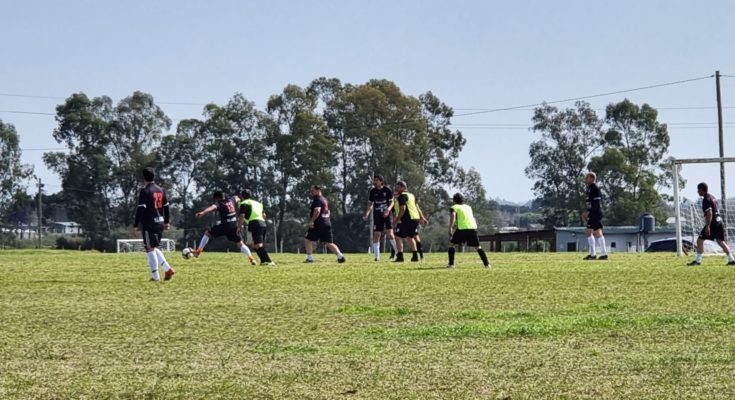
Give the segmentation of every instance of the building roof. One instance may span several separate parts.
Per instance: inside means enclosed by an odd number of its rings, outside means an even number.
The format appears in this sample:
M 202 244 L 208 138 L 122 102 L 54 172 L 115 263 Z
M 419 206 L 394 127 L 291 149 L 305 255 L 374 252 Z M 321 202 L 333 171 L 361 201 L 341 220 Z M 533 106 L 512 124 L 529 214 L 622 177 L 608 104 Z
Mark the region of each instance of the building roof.
M 636 234 L 640 233 L 640 227 L 636 226 L 605 226 L 603 230 L 605 234 Z M 560 232 L 568 232 L 572 233 L 581 234 L 586 231 L 586 227 L 555 227 L 554 230 Z M 672 227 L 656 227 L 655 232 L 650 233 L 669 233 L 674 234 L 676 229 Z
M 78 223 L 70 221 L 69 221 L 67 222 L 55 222 L 50 224 L 53 225 L 59 225 L 67 227 L 78 227 L 81 225 Z

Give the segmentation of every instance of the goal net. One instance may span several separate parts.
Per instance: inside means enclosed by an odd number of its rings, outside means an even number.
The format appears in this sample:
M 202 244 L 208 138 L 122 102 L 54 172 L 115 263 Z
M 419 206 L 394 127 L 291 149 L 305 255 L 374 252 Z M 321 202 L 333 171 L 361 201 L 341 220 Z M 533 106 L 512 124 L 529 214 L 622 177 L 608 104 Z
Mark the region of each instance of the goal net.
M 136 252 L 141 252 L 145 250 L 143 239 L 117 239 L 117 253 Z M 161 239 L 159 248 L 163 251 L 175 251 L 175 241 L 171 239 Z
M 697 192 L 697 186 L 699 182 L 707 182 L 710 193 L 717 199 L 720 215 L 725 226 L 726 239 L 731 245 L 735 239 L 735 197 L 731 196 L 726 199 L 722 199 L 720 172 L 720 163 L 728 164 L 735 162 L 735 158 L 709 158 L 707 159 L 686 159 L 674 160 L 673 176 L 682 176 L 687 182 L 686 187 L 681 187 L 678 180 L 673 180 L 674 196 L 677 255 L 682 255 L 693 250 L 696 246 L 697 239 L 705 224 L 705 219 L 702 207 L 702 199 Z M 704 249 L 706 254 L 717 254 L 722 253 L 722 249 L 714 241 L 705 241 Z M 735 179 L 726 176 L 726 190 L 735 195 Z

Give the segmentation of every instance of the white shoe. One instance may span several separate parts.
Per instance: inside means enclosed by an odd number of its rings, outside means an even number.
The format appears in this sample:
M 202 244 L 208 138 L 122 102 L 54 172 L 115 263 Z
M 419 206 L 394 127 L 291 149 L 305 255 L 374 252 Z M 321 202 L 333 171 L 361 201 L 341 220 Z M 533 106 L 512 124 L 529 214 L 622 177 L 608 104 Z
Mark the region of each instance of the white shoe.
M 489 270 L 492 269 L 492 265 L 490 264 L 486 265 L 485 264 L 485 268 Z
M 450 264 L 445 267 L 448 269 L 454 269 L 455 267 L 456 266 Z

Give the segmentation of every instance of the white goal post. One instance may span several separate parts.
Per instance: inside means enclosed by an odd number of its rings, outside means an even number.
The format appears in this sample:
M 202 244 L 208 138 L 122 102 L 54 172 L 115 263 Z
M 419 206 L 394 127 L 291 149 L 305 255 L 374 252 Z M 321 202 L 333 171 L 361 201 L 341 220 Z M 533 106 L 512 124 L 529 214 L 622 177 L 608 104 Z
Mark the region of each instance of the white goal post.
M 142 239 L 119 239 L 116 241 L 117 245 L 117 253 L 134 252 L 138 252 L 145 251 L 145 247 Z M 163 251 L 171 252 L 175 250 L 175 241 L 171 239 L 164 239 L 166 238 L 160 240 L 160 244 L 159 248 Z
M 682 203 L 680 199 L 679 174 L 683 165 L 688 164 L 718 164 L 731 163 L 735 162 L 735 157 L 727 157 L 723 158 L 680 159 L 674 159 L 672 170 L 675 211 L 676 239 L 677 256 L 681 256 L 684 254 L 683 250 L 683 230 Z M 728 209 L 727 203 L 729 199 L 723 198 L 720 201 L 721 207 L 720 212 L 726 227 L 726 232 L 735 228 L 735 224 L 730 221 L 733 218 L 728 218 L 732 211 Z M 690 204 L 687 211 L 690 216 L 687 221 L 691 228 L 694 224 L 696 220 L 696 215 L 701 215 L 701 211 L 696 213 L 692 209 L 693 205 Z M 694 230 L 692 233 L 691 242 L 695 241 Z M 704 224 L 702 219 L 700 228 L 702 228 Z M 732 237 L 731 234 L 726 236 Z

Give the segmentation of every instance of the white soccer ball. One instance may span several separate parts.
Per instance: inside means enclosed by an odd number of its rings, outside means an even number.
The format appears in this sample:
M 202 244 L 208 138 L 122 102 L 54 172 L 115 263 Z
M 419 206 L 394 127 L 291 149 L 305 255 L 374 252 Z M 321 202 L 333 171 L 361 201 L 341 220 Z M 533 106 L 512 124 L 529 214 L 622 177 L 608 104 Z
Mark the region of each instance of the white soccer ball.
M 194 257 L 194 250 L 188 247 L 185 248 L 181 250 L 183 251 L 181 253 L 183 258 L 188 260 Z

